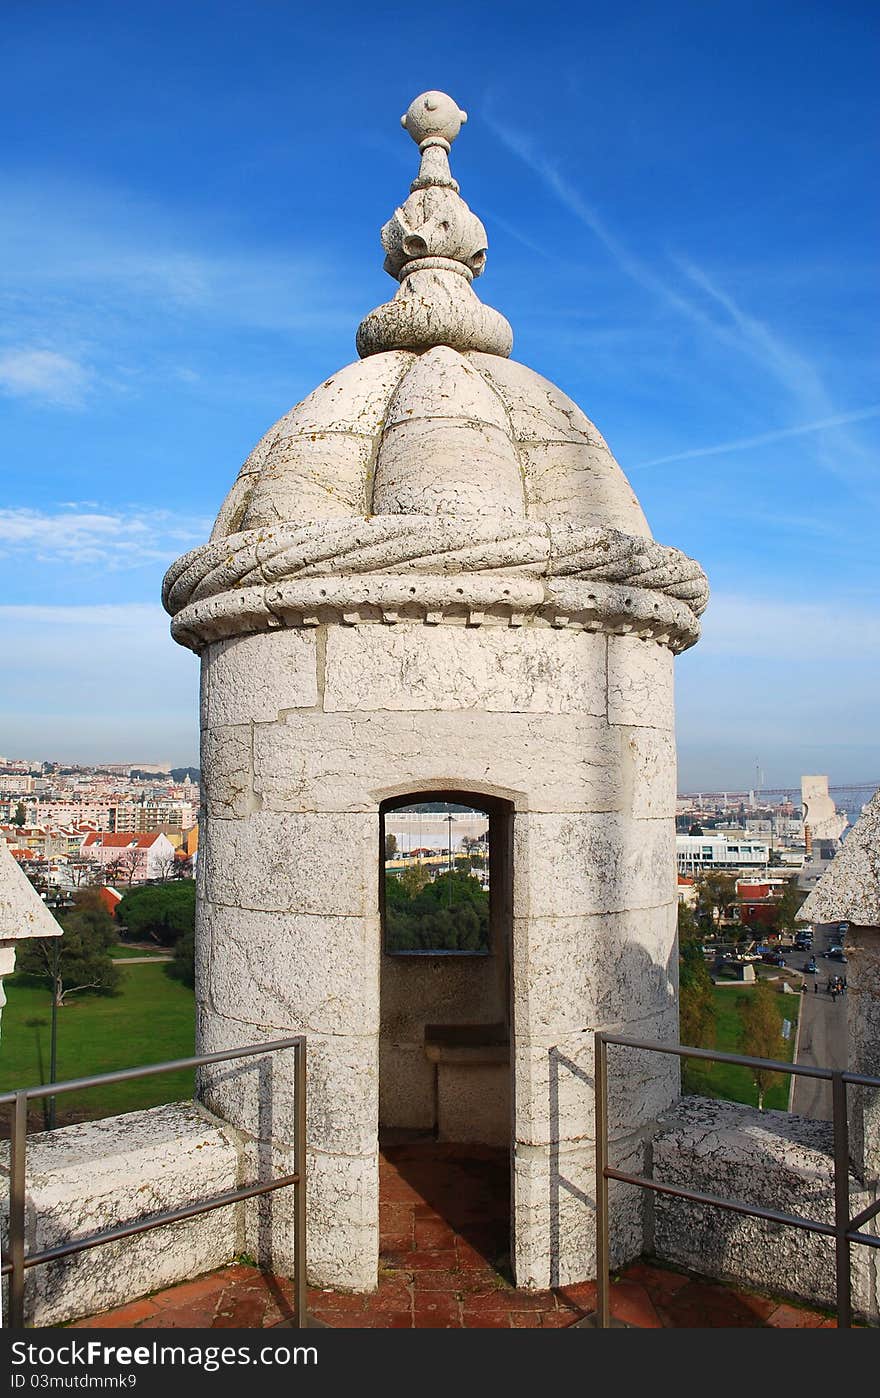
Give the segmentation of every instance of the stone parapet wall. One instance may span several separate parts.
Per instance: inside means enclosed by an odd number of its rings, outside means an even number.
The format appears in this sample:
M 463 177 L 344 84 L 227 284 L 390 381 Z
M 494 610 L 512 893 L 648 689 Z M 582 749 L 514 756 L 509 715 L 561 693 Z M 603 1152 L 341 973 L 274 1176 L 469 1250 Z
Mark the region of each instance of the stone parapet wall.
M 685 1097 L 663 1117 L 653 1144 L 653 1179 L 831 1224 L 834 1220 L 833 1145 L 831 1123 L 699 1097 Z M 835 1304 L 835 1247 L 833 1238 L 658 1194 L 654 1204 L 654 1251 L 658 1257 L 697 1272 L 833 1308 Z M 880 1319 L 880 1254 L 876 1248 L 853 1243 L 850 1253 L 854 1311 L 875 1325 Z M 874 1200 L 853 1173 L 849 1178 L 851 1218 Z M 877 1220 L 862 1231 L 877 1232 Z
M 28 1136 L 26 1208 L 26 1254 L 31 1254 L 153 1215 L 187 1206 L 254 1181 L 240 1139 L 228 1125 L 210 1118 L 203 1108 L 186 1101 Z M 28 1326 L 49 1326 L 98 1313 L 226 1264 L 246 1250 L 244 1206 L 232 1205 L 26 1271 L 25 1322 Z M 4 1142 L 0 1162 L 6 1190 L 0 1205 L 3 1259 L 8 1259 L 9 1191 L 9 1145 Z

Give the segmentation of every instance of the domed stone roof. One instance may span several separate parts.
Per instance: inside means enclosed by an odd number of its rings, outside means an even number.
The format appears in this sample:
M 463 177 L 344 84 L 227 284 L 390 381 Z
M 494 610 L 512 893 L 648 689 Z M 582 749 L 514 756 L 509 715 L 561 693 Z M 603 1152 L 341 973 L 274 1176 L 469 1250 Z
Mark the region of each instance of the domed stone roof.
M 439 346 L 420 353 L 393 349 L 342 368 L 276 423 L 251 453 L 221 510 L 212 537 L 284 523 L 405 513 L 567 521 L 607 526 L 649 539 L 650 531 L 636 497 L 598 430 L 571 400 L 547 380 L 517 362 L 494 355 Z
M 365 317 L 356 334 L 360 359 L 332 376 L 276 423 L 251 452 L 220 511 L 209 544 L 181 558 L 166 575 L 163 597 L 177 640 L 198 650 L 208 641 L 244 631 L 338 619 L 520 620 L 527 617 L 551 624 L 635 631 L 680 649 L 695 642 L 707 596 L 706 578 L 694 560 L 655 543 L 637 499 L 600 433 L 572 400 L 535 372 L 509 358 L 513 335 L 504 317 L 477 299 L 471 283 L 486 267 L 486 230 L 462 199 L 448 166 L 449 148 L 467 117 L 449 97 L 432 91 L 416 99 L 401 121 L 422 152 L 420 169 L 407 200 L 382 230 L 386 270 L 400 285 L 394 298 Z

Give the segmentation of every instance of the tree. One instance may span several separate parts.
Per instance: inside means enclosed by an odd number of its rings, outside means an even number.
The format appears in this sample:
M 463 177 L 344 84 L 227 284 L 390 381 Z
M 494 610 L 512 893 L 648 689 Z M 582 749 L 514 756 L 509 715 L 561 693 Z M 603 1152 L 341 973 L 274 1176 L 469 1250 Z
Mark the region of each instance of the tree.
M 456 871 L 439 875 L 433 882 L 428 881 L 427 871 L 416 866 L 412 870 L 407 869 L 401 879 L 386 877 L 385 930 L 387 951 L 457 951 L 486 952 L 489 947 L 489 896 L 478 881 L 468 874 Z M 424 881 L 419 889 L 415 876 L 409 880 L 409 887 L 403 882 L 409 872 L 422 874 Z
M 695 837 L 704 836 L 704 831 L 701 825 L 697 823 L 693 823 L 690 827 L 688 832 L 689 836 Z
M 166 970 L 169 975 L 193 989 L 195 982 L 195 944 L 193 927 L 184 932 L 175 944 L 173 961 L 166 966 Z
M 112 919 L 100 902 L 94 889 L 75 893 L 73 910 L 58 916 L 64 931 L 61 938 L 39 938 L 28 941 L 18 952 L 18 970 L 45 979 L 52 988 L 55 1005 L 62 1008 L 69 996 L 86 989 L 110 994 L 117 987 L 121 977 L 120 969 L 110 957 L 117 940 L 117 931 Z
M 680 904 L 678 912 L 679 947 L 679 990 L 680 1036 L 684 1044 L 696 1047 L 709 1047 L 714 1043 L 715 1009 L 713 986 L 703 955 L 698 926 L 691 909 L 685 904 Z
M 386 900 L 388 896 L 389 888 L 392 892 L 396 883 L 409 899 L 415 899 L 422 891 L 430 881 L 429 869 L 421 863 L 409 864 L 402 872 L 399 879 L 386 880 Z
M 396 836 L 392 832 L 387 832 L 385 836 L 384 856 L 386 861 L 393 858 L 396 855 L 398 847 Z
M 155 875 L 161 883 L 166 883 L 173 877 L 176 860 L 174 850 L 160 856 L 154 862 Z
M 806 891 L 798 888 L 796 879 L 792 878 L 788 881 L 775 910 L 775 922 L 779 930 L 792 934 L 797 930 L 798 924 L 797 914 L 806 897 Z
M 85 889 L 94 884 L 101 882 L 106 874 L 106 870 L 92 860 L 86 857 L 67 860 L 67 872 L 70 883 L 74 888 Z
M 736 884 L 736 876 L 713 870 L 703 870 L 697 881 L 697 902 L 699 913 L 717 931 L 724 916 L 737 901 Z
M 25 826 L 27 819 L 26 807 L 23 801 L 19 801 L 16 806 L 15 813 L 13 817 L 13 823 L 20 829 Z
M 170 877 L 174 880 L 178 880 L 191 879 L 193 875 L 193 860 L 191 855 L 186 855 L 182 858 L 175 858 L 174 865 Z
M 125 892 L 117 907 L 117 917 L 132 940 L 151 939 L 166 947 L 172 945 L 194 928 L 195 914 L 195 884 L 191 879 L 157 886 L 147 886 Z
M 112 861 L 119 870 L 118 881 L 126 881 L 130 889 L 143 863 L 143 850 L 136 846 L 122 850 L 117 858 Z
M 767 981 L 759 980 L 747 994 L 739 997 L 739 1007 L 742 1024 L 740 1041 L 743 1052 L 750 1056 L 780 1060 L 784 1046 L 781 1030 L 781 1024 L 774 998 L 775 993 Z M 751 1068 L 751 1072 L 758 1096 L 758 1108 L 762 1111 L 766 1092 L 781 1079 L 781 1075 L 765 1068 Z

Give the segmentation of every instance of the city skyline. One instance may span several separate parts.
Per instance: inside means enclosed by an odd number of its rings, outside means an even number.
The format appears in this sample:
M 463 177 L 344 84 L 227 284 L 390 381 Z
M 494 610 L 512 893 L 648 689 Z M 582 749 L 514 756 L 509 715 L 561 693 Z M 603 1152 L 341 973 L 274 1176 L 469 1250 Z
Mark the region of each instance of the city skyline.
M 156 4 L 149 15 L 50 4 L 10 15 L 2 216 L 4 325 L 0 353 L 6 496 L 0 519 L 5 674 L 0 750 L 110 761 L 122 750 L 198 765 L 198 663 L 172 643 L 157 596 L 166 565 L 203 540 L 242 459 L 272 422 L 353 356 L 360 317 L 390 293 L 377 236 L 415 172 L 396 118 L 420 88 L 445 87 L 471 113 L 452 160 L 465 197 L 489 231 L 489 263 L 480 293 L 514 324 L 514 355 L 568 391 L 602 430 L 641 500 L 656 538 L 698 558 L 714 588 L 700 643 L 676 662 L 680 790 L 750 788 L 757 761 L 771 787 L 816 770 L 843 784 L 876 776 L 880 640 L 870 523 L 878 498 L 876 194 L 871 183 L 871 9 L 858 3 L 822 10 L 785 2 L 759 15 L 730 4 L 677 6 L 675 24 L 649 4 L 581 11 L 486 6 L 483 31 L 462 43 L 463 7 L 452 5 L 445 25 L 411 16 L 403 33 L 343 4 L 337 18 L 270 10 Z M 290 83 L 290 59 L 306 46 L 311 59 Z

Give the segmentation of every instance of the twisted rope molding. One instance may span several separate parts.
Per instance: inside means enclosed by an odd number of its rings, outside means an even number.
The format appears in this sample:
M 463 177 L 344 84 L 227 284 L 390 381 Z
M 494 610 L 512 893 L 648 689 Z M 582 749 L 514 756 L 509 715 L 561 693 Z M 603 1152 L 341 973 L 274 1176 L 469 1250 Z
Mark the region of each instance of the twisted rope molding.
M 287 626 L 317 626 L 323 621 L 354 625 L 363 622 L 521 626 L 527 622 L 636 635 L 666 645 L 677 652 L 693 644 L 700 634 L 699 617 L 707 601 L 707 584 L 699 565 L 676 550 L 605 528 L 505 520 L 465 522 L 426 516 L 379 516 L 292 525 L 232 535 L 186 554 L 167 571 L 162 595 L 176 640 L 198 652 L 210 641 Z
M 700 565 L 677 550 L 609 528 L 506 520 L 465 521 L 423 516 L 403 515 L 323 521 L 305 525 L 284 525 L 234 534 L 185 554 L 170 567 L 163 582 L 163 604 L 172 616 L 195 603 L 235 590 L 310 579 L 330 578 L 336 581 L 367 575 L 379 578 L 411 574 L 429 577 L 476 575 L 489 579 L 514 578 L 577 579 L 651 590 L 685 605 L 696 622 L 708 601 L 708 584 Z

